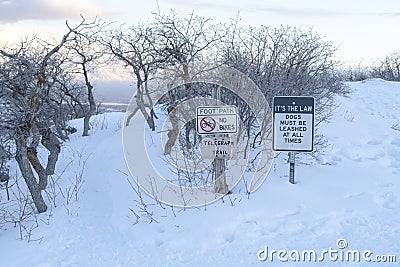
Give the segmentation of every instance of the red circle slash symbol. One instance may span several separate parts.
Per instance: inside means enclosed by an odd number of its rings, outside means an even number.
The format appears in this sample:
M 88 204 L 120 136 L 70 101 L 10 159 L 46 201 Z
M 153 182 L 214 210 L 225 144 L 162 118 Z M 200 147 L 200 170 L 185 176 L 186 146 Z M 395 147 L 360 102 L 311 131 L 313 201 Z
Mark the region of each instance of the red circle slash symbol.
M 215 129 L 216 125 L 216 124 L 215 120 L 211 117 L 205 117 L 201 119 L 200 124 L 200 128 L 205 132 L 211 132 Z

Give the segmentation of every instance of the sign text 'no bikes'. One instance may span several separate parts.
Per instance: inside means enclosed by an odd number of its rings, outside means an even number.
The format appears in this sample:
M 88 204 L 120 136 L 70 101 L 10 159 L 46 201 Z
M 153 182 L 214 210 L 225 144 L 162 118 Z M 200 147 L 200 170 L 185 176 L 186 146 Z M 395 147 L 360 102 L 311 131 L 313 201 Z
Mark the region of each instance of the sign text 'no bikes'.
M 197 107 L 196 111 L 197 119 L 197 132 L 200 134 L 205 134 L 228 133 L 237 133 L 237 106 L 226 106 L 207 106 Z

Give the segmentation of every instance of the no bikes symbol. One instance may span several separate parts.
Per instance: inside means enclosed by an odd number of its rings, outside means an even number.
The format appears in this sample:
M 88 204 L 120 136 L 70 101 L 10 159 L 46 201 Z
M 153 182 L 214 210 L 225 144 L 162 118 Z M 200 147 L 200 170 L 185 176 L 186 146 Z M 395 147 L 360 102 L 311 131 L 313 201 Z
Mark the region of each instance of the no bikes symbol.
M 216 121 L 211 117 L 205 117 L 201 119 L 200 124 L 200 128 L 205 132 L 211 132 L 215 129 L 216 125 Z

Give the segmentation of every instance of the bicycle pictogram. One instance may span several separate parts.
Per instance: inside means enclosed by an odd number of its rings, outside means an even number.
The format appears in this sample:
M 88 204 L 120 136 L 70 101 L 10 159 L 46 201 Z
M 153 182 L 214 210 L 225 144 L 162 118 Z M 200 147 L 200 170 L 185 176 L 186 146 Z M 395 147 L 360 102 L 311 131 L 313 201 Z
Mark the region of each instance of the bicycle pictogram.
M 211 132 L 215 129 L 216 125 L 216 121 L 211 117 L 205 117 L 201 119 L 200 123 L 200 127 L 202 131 L 207 132 Z

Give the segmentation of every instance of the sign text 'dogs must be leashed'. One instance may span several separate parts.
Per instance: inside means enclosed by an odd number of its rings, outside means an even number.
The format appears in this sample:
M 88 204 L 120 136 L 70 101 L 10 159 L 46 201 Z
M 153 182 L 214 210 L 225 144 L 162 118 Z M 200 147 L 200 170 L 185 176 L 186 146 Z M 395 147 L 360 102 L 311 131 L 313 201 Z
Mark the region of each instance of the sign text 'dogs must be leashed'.
M 314 131 L 314 113 L 315 109 L 313 97 L 302 97 L 282 96 L 278 96 L 273 98 L 273 150 L 278 151 L 290 151 L 309 152 L 313 151 Z

